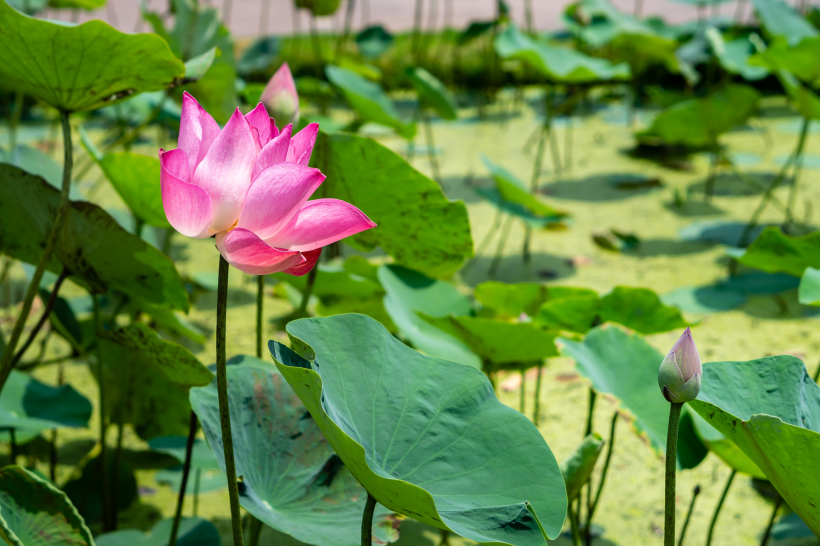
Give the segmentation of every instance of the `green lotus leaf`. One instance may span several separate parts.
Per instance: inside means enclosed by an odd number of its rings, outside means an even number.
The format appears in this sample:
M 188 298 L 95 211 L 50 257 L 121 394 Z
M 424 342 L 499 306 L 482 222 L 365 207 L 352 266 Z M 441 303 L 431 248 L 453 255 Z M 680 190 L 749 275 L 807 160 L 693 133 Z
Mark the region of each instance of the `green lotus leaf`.
M 410 81 L 418 93 L 421 104 L 436 111 L 441 118 L 448 120 L 453 120 L 457 119 L 457 106 L 454 98 L 450 92 L 443 83 L 434 76 L 424 69 L 419 67 L 409 67 L 406 73 Z
M 540 433 L 524 415 L 500 403 L 484 373 L 468 366 L 422 355 L 397 340 L 375 321 L 362 315 L 344 315 L 335 317 L 297 320 L 286 326 L 294 347 L 315 358 L 309 362 L 280 343 L 270 341 L 269 347 L 279 370 L 301 399 L 339 457 L 360 483 L 385 507 L 441 529 L 448 529 L 466 538 L 488 544 L 524 546 L 544 546 L 547 536 L 555 537 L 560 533 L 567 509 L 566 491 L 558 465 Z
M 813 87 L 820 85 L 820 70 L 812 60 L 820 53 L 820 37 L 808 37 L 795 44 L 790 44 L 785 37 L 777 37 L 763 50 L 754 55 L 751 61 L 753 64 L 768 68 L 773 71 L 786 70 L 800 81 Z
M 486 200 L 501 213 L 513 215 L 534 229 L 547 229 L 552 225 L 560 227 L 564 221 L 564 217 L 545 217 L 535 214 L 528 208 L 518 203 L 505 200 L 495 187 L 475 187 L 474 192 L 481 197 Z
M 148 533 L 144 533 L 136 529 L 131 529 L 111 532 L 96 536 L 96 546 L 167 546 L 173 523 L 173 518 L 167 518 L 156 523 Z M 177 535 L 176 545 L 181 546 L 221 546 L 221 541 L 219 532 L 211 522 L 200 518 L 185 518 L 181 519 Z
M 738 446 L 763 472 L 783 498 L 816 534 L 820 535 L 820 513 L 817 509 L 817 503 L 820 498 L 820 483 L 816 478 L 816 462 L 820 456 L 820 387 L 809 376 L 802 361 L 792 356 L 781 355 L 744 362 L 712 362 L 703 364 L 703 377 L 698 398 L 688 404 L 706 421 Z
M 794 8 L 781 0 L 752 0 L 752 4 L 761 24 L 769 35 L 773 37 L 784 37 L 792 47 L 806 38 L 817 37 L 818 31 L 807 19 L 796 12 Z
M 336 12 L 342 0 L 295 0 L 295 6 L 298 8 L 307 9 L 315 16 L 326 16 L 331 15 Z
M 748 81 L 755 81 L 767 77 L 770 73 L 769 68 L 750 62 L 756 47 L 748 37 L 742 37 L 727 42 L 718 29 L 710 26 L 705 30 L 705 36 L 708 41 L 712 51 L 723 68 L 730 73 L 739 75 Z
M 648 130 L 637 134 L 639 140 L 656 138 L 668 144 L 677 144 L 694 147 L 715 145 L 719 136 L 744 123 L 756 111 L 759 93 L 751 87 L 743 85 L 730 85 L 707 97 L 687 100 L 676 104 L 664 110 L 657 116 Z
M 146 314 L 157 328 L 173 336 L 180 336 L 199 344 L 205 344 L 207 340 L 206 334 L 197 326 L 188 320 L 188 319 L 181 311 L 175 310 L 169 305 L 157 305 L 151 304 L 137 298 L 131 298 L 124 309 L 132 313 L 139 311 Z
M 328 177 L 313 196 L 345 200 L 361 210 L 379 226 L 348 238 L 344 241 L 365 252 L 380 247 L 395 259 L 396 263 L 410 267 L 432 277 L 445 277 L 457 271 L 466 259 L 473 255 L 473 245 L 466 207 L 462 201 L 449 201 L 435 182 L 417 171 L 397 154 L 373 140 L 354 135 L 341 133 L 329 135 L 320 131 L 310 165 L 319 169 Z
M 209 384 L 215 375 L 207 368 L 189 351 L 180 345 L 160 339 L 155 331 L 144 324 L 135 322 L 129 325 L 112 332 L 104 334 L 107 339 L 138 355 L 142 362 L 148 362 L 171 382 L 182 387 L 203 386 Z
M 557 210 L 545 204 L 539 200 L 528 191 L 520 180 L 514 175 L 502 167 L 493 163 L 483 155 L 482 160 L 485 166 L 490 172 L 500 196 L 506 201 L 518 204 L 524 207 L 532 213 L 539 216 L 547 218 L 557 219 L 566 218 L 567 213 Z
M 221 54 L 220 50 L 215 45 L 203 53 L 191 58 L 185 62 L 185 74 L 184 83 L 193 83 L 203 78 L 211 67 L 214 62 Z
M 90 401 L 68 384 L 56 387 L 45 384 L 20 371 L 12 370 L 0 395 L 0 428 L 15 428 L 17 442 L 22 442 L 35 436 L 42 431 L 61 427 L 82 428 L 87 427 L 92 411 L 92 407 Z
M 579 292 L 563 298 L 555 298 L 545 302 L 540 308 L 535 321 L 546 327 L 581 333 L 585 333 L 595 326 L 607 322 L 615 322 L 643 334 L 652 334 L 690 326 L 682 317 L 678 309 L 663 304 L 655 292 L 645 288 L 617 287 L 610 293 L 600 298 L 597 295 Z
M 49 7 L 56 8 L 84 9 L 89 11 L 101 8 L 106 4 L 106 0 L 48 0 Z
M 798 291 L 798 299 L 801 304 L 808 305 L 820 305 L 820 270 L 812 267 L 807 267 L 802 275 Z
M 177 309 L 187 311 L 189 306 L 188 297 L 182 280 L 170 259 L 152 246 L 121 228 L 112 217 L 96 205 L 86 202 L 71 202 L 65 224 L 47 269 L 58 274 L 66 267 L 71 271 L 71 279 L 95 292 L 103 292 L 110 287 L 156 304 L 168 303 Z M 0 163 L 0 214 L 5 220 L 0 227 L 0 251 L 27 263 L 38 263 L 60 201 L 59 192 L 41 179 L 10 165 Z
M 312 290 L 312 294 L 322 299 L 341 299 L 348 298 L 365 299 L 385 293 L 378 283 L 370 279 L 353 275 L 342 266 L 320 264 Z M 277 273 L 269 276 L 279 281 L 289 283 L 301 292 L 305 292 L 307 281 L 306 276 L 299 277 L 282 273 Z
M 629 66 L 623 63 L 615 65 L 605 59 L 591 57 L 573 49 L 551 45 L 538 41 L 523 33 L 512 24 L 495 38 L 495 50 L 502 59 L 522 60 L 535 69 L 553 83 L 589 83 L 598 81 L 627 80 L 631 77 Z
M 43 100 L 56 108 L 67 111 L 89 110 L 113 103 L 136 93 L 165 89 L 184 74 L 184 65 L 170 50 L 167 43 L 157 36 L 146 34 L 125 34 L 98 20 L 92 20 L 79 25 L 52 22 L 23 15 L 2 1 L 0 8 L 0 47 L 4 60 L 0 65 L 0 74 L 7 85 Z
M 558 286 L 549 286 L 537 283 L 521 283 L 511 284 L 495 281 L 487 281 L 476 286 L 474 294 L 475 299 L 486 309 L 491 311 L 495 317 L 506 319 L 514 319 L 525 313 L 530 316 L 535 316 L 540 308 L 546 301 L 575 296 L 593 296 L 597 299 L 597 294 L 589 289 Z
M 159 159 L 130 152 L 108 153 L 99 162 L 100 167 L 112 185 L 136 218 L 148 225 L 163 228 L 170 228 L 163 206 L 160 184 L 160 174 L 161 170 Z
M 180 464 L 184 464 L 186 458 L 187 436 L 163 436 L 150 439 L 148 443 L 151 450 L 169 455 L 175 458 Z M 204 440 L 196 438 L 192 450 L 191 467 L 203 469 L 215 469 L 219 468 L 218 462 Z
M 263 36 L 258 38 L 243 52 L 238 64 L 238 68 L 239 72 L 245 75 L 256 72 L 265 72 L 271 67 L 278 56 L 281 48 L 281 39 L 276 36 Z
M 390 99 L 378 84 L 370 81 L 353 71 L 343 67 L 330 64 L 325 67 L 325 73 L 329 81 L 341 91 L 351 108 L 359 114 L 363 119 L 393 128 L 402 136 L 408 139 L 412 139 L 417 131 L 414 123 L 403 120 Z
M 796 277 L 801 277 L 808 267 L 820 268 L 820 233 L 816 232 L 799 237 L 794 237 L 784 234 L 778 227 L 766 227 L 744 252 L 733 255 L 736 260 L 743 265 L 762 270 L 769 273 L 783 272 Z
M 461 339 L 485 364 L 498 365 L 519 363 L 537 364 L 549 357 L 558 355 L 554 340 L 561 334 L 556 330 L 547 330 L 532 322 L 511 322 L 481 317 L 465 316 L 452 316 L 437 318 L 421 315 L 424 319 L 444 331 Z
M 368 60 L 376 59 L 386 52 L 394 42 L 394 36 L 381 25 L 372 25 L 362 30 L 356 35 L 355 40 L 357 46 L 362 57 Z
M 803 85 L 790 73 L 784 70 L 779 70 L 777 74 L 779 80 L 791 102 L 801 115 L 808 120 L 816 120 L 820 119 L 820 99 L 815 92 Z
M 593 433 L 584 438 L 582 442 L 573 452 L 569 457 L 560 464 L 561 471 L 566 485 L 567 492 L 567 496 L 570 502 L 578 497 L 584 485 L 589 481 L 599 456 L 603 449 L 605 443 L 600 435 Z
M 457 337 L 443 331 L 422 318 L 419 313 L 434 317 L 446 317 L 450 315 L 463 315 L 471 312 L 472 306 L 468 298 L 462 294 L 451 284 L 445 281 L 432 279 L 418 272 L 397 265 L 381 265 L 378 270 L 378 278 L 386 293 L 383 299 L 384 308 L 397 328 L 401 337 L 418 350 L 426 354 L 476 367 L 481 367 L 481 360 Z
M 243 476 L 243 491 L 240 497 L 241 505 L 262 522 L 303 542 L 320 546 L 355 546 L 361 542 L 361 519 L 367 495 L 351 473 L 341 464 L 316 423 L 306 416 L 306 409 L 274 366 L 247 355 L 232 358 L 227 370 L 229 403 L 234 440 L 237 475 Z M 218 396 L 215 382 L 206 387 L 192 389 L 190 396 L 192 406 L 200 420 L 207 439 L 221 467 L 224 463 Z M 389 511 L 382 509 L 376 515 L 375 538 L 382 543 L 394 542 L 399 534 L 393 529 Z
M 635 432 L 647 440 L 650 447 L 660 456 L 665 450 L 670 405 L 663 397 L 657 385 L 658 369 L 664 357 L 639 336 L 628 334 L 616 327 L 603 326 L 592 329 L 581 342 L 563 338 L 558 339 L 560 353 L 575 360 L 577 370 L 592 383 L 592 387 L 598 392 L 611 394 L 618 399 L 621 412 L 630 416 Z M 691 419 L 684 408 L 679 434 L 678 465 L 682 468 L 693 468 L 699 464 L 708 452 L 695 434 Z
M 757 478 L 766 479 L 765 475 L 749 457 L 738 447 L 732 441 L 728 439 L 699 415 L 693 411 L 690 412 L 694 425 L 695 430 L 698 436 L 707 448 L 714 453 L 729 466 L 738 472 Z
M 90 532 L 84 521 L 65 494 L 47 481 L 33 473 L 17 465 L 10 465 L 0 469 L 0 539 L 11 546 L 94 546 L 94 541 Z

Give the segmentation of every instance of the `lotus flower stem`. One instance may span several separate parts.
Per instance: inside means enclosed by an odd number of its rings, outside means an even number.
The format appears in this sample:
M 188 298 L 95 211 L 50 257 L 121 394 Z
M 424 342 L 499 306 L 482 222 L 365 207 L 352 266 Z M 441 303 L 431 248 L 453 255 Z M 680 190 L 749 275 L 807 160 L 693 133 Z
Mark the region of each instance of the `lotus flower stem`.
M 686 533 L 693 511 L 697 497 L 700 492 L 700 486 L 697 484 L 693 491 L 693 495 L 689 507 L 681 532 L 678 542 L 678 546 L 682 546 L 683 544 Z
M 718 503 L 716 507 L 711 520 L 707 537 L 706 546 L 711 546 L 713 535 L 717 520 L 729 490 L 733 480 L 736 474 L 736 470 L 733 469 L 728 479 Z
M 168 542 L 168 546 L 175 546 L 183 509 L 184 499 L 186 493 L 191 464 L 193 447 L 196 435 L 198 424 L 197 415 L 191 410 L 188 438 L 187 436 L 185 457 L 182 476 L 175 515 L 170 536 Z
M 533 424 L 537 427 L 539 423 L 540 405 L 540 394 L 541 390 L 542 378 L 543 364 L 539 364 L 537 367 L 537 375 L 536 380 L 534 401 L 533 420 Z
M 256 354 L 257 358 L 262 358 L 263 340 L 264 303 L 264 294 L 265 278 L 262 274 L 257 277 L 257 296 L 256 319 Z
M 40 318 L 35 326 L 30 333 L 26 341 L 14 357 L 11 363 L 12 370 L 21 359 L 25 352 L 33 342 L 36 336 L 42 328 L 49 316 L 57 300 L 59 290 L 63 282 L 68 275 L 68 271 L 65 267 L 56 281 L 44 310 Z
M 782 497 L 778 497 L 775 503 L 773 511 L 766 529 L 765 529 L 760 545 L 762 546 L 766 546 L 770 536 L 771 531 L 773 527 L 780 507 L 783 501 Z
M 21 336 L 35 297 L 39 291 L 40 283 L 46 268 L 51 259 L 51 255 L 55 247 L 69 204 L 69 193 L 73 160 L 73 149 L 68 112 L 62 111 L 60 113 L 64 142 L 64 167 L 60 201 L 54 217 L 54 222 L 45 244 L 44 250 L 33 274 L 22 304 L 21 310 L 0 360 L 0 393 L 12 369 L 12 362 L 18 342 Z
M 578 518 L 572 506 L 572 500 L 568 504 L 568 518 L 570 522 L 571 527 L 572 541 L 572 546 L 580 546 L 580 541 L 581 535 L 579 527 Z
M 361 539 L 361 546 L 372 546 L 372 533 L 373 517 L 377 501 L 368 491 L 367 499 L 362 518 Z
M 56 483 L 56 470 L 58 462 L 57 443 L 57 437 L 58 433 L 55 427 L 51 432 L 51 439 L 49 449 L 49 476 L 52 483 Z
M 216 350 L 217 384 L 219 407 L 221 421 L 222 439 L 230 502 L 233 537 L 234 546 L 244 546 L 238 491 L 231 430 L 227 384 L 226 361 L 226 322 L 229 264 L 220 253 L 218 280 L 217 306 Z
M 664 537 L 664 546 L 675 546 L 675 510 L 676 488 L 676 472 L 678 433 L 680 417 L 683 404 L 681 403 L 672 402 L 670 405 L 670 413 L 667 437 L 666 464 L 665 475 L 665 514 Z
M 110 531 L 112 526 L 111 522 L 112 518 L 110 513 L 111 503 L 109 483 L 108 461 L 106 437 L 107 425 L 105 412 L 106 406 L 104 369 L 101 351 L 101 344 L 96 342 L 96 354 L 99 390 L 99 405 L 100 421 L 99 438 L 101 449 L 100 454 L 102 470 L 102 497 L 103 501 L 102 516 L 103 530 L 106 532 Z M 93 312 L 95 333 L 98 340 L 103 327 L 100 315 L 99 299 L 96 293 L 93 297 Z

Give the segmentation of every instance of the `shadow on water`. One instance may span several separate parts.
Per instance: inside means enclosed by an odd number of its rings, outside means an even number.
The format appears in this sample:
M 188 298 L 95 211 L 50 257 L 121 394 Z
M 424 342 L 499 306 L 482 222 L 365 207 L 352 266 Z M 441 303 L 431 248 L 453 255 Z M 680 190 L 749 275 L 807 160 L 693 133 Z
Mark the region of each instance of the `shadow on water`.
M 726 211 L 710 203 L 706 203 L 701 199 L 691 199 L 679 204 L 672 202 L 664 203 L 664 208 L 676 215 L 682 217 L 690 217 L 717 216 L 724 215 Z
M 642 240 L 637 248 L 629 252 L 623 253 L 628 256 L 631 255 L 638 257 L 667 256 L 682 256 L 704 252 L 714 247 L 715 243 L 710 242 L 690 241 L 682 241 L 667 239 L 651 239 L 649 240 Z
M 563 180 L 544 185 L 540 189 L 541 195 L 563 199 L 596 202 L 614 201 L 626 199 L 654 191 L 662 187 L 662 183 L 659 179 L 628 173 L 614 173 L 608 174 L 595 175 L 575 180 Z
M 714 186 L 714 195 L 724 197 L 744 197 L 748 196 L 759 195 L 765 192 L 777 175 L 776 173 L 766 173 L 759 172 L 755 173 L 746 173 L 746 177 L 753 183 L 747 183 L 731 173 L 720 173 L 715 177 Z M 703 196 L 707 183 L 707 178 L 703 180 L 691 185 L 687 189 L 687 193 L 691 196 Z M 788 185 L 790 182 L 790 178 L 786 178 L 780 182 L 780 186 Z
M 532 254 L 529 264 L 524 262 L 518 251 L 515 256 L 506 256 L 501 259 L 494 279 L 490 276 L 489 269 L 494 259 L 492 255 L 483 255 L 471 261 L 465 268 L 469 267 L 468 272 L 463 279 L 466 284 L 473 286 L 488 280 L 495 280 L 508 283 L 525 282 L 542 282 L 560 279 L 568 277 L 575 273 L 575 269 L 568 258 L 554 255 L 536 253 Z M 519 247 L 523 242 L 511 239 L 508 243 L 508 248 Z

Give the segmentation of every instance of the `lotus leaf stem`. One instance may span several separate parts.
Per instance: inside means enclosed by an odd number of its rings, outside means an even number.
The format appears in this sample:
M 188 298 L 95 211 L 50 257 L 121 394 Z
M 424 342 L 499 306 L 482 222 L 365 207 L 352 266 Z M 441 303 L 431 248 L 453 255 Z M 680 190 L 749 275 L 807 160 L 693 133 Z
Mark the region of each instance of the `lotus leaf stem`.
M 509 237 L 511 225 L 514 218 L 513 215 L 508 215 L 507 219 L 502 229 L 501 237 L 498 244 L 495 255 L 491 263 L 488 273 L 489 279 L 494 279 L 501 261 L 506 242 Z
M 102 516 L 103 530 L 107 532 L 112 530 L 112 518 L 110 511 L 112 506 L 109 484 L 108 459 L 106 438 L 107 424 L 106 417 L 105 374 L 101 350 L 100 335 L 103 329 L 100 313 L 99 298 L 95 293 L 93 299 L 93 311 L 95 334 L 97 339 L 96 348 L 96 356 L 99 391 L 99 411 L 100 415 L 99 430 L 99 438 L 101 450 L 100 454 L 102 470 L 101 480 L 102 484 L 102 497 L 103 501 Z
M 539 423 L 540 405 L 540 395 L 542 382 L 542 378 L 543 364 L 539 364 L 537 367 L 537 375 L 536 380 L 534 401 L 533 418 L 533 424 L 537 427 Z
M 12 368 L 12 362 L 18 342 L 21 336 L 35 297 L 39 290 L 41 280 L 47 266 L 50 262 L 52 253 L 56 245 L 69 205 L 69 193 L 73 161 L 73 151 L 69 118 L 69 113 L 61 110 L 60 115 L 63 132 L 64 146 L 64 164 L 63 177 L 59 204 L 54 217 L 54 221 L 46 241 L 44 249 L 31 280 L 23 301 L 20 313 L 9 338 L 0 362 L 0 393 L 5 385 Z
M 816 384 L 819 380 L 820 382 L 820 362 L 814 374 L 813 379 Z
M 683 403 L 670 403 L 670 412 L 667 436 L 666 464 L 665 475 L 665 513 L 664 536 L 664 546 L 675 546 L 675 510 L 676 488 L 676 473 L 677 453 L 678 433 L 681 410 Z
M 572 541 L 572 546 L 580 546 L 580 531 L 577 516 L 572 506 L 572 500 L 568 504 L 568 518 L 570 522 L 571 527 Z
M 733 480 L 736 474 L 736 470 L 733 469 L 728 479 L 718 503 L 715 509 L 711 520 L 707 537 L 706 546 L 711 546 L 713 535 L 717 520 L 729 490 Z
M 594 514 L 600 499 L 610 464 L 615 443 L 615 439 L 617 424 L 617 420 L 619 415 L 617 411 L 615 411 L 611 420 L 610 433 L 607 449 L 607 453 L 602 470 L 600 481 L 597 488 L 596 493 L 589 510 L 588 515 L 587 528 L 589 533 L 590 531 Z
M 57 280 L 47 302 L 44 310 L 40 318 L 35 326 L 30 333 L 26 341 L 14 357 L 11 363 L 12 370 L 21 359 L 25 352 L 30 346 L 41 329 L 47 320 L 56 303 L 60 287 L 68 275 L 68 269 L 64 268 Z
M 229 264 L 220 254 L 219 263 L 217 303 L 216 352 L 217 386 L 223 448 L 229 493 L 234 546 L 244 546 L 243 536 L 232 438 L 227 384 L 226 361 L 226 324 Z
M 597 397 L 597 394 L 593 387 L 589 387 L 589 399 L 587 416 L 584 437 L 592 434 L 593 428 L 593 424 L 594 410 Z
M 520 368 L 521 381 L 520 390 L 520 406 L 519 411 L 523 414 L 525 413 L 526 391 L 526 379 L 525 375 L 526 371 L 526 367 L 524 363 L 520 363 Z
M 373 517 L 377 501 L 368 491 L 367 500 L 365 506 L 362 519 L 361 538 L 361 546 L 372 546 L 372 533 Z
M 196 415 L 192 409 L 190 417 L 189 430 L 186 445 L 186 449 L 181 481 L 176 510 L 170 536 L 168 542 L 168 546 L 175 546 L 183 509 L 184 499 L 186 493 L 191 464 L 193 448 L 194 443 L 198 426 L 198 421 Z
M 199 492 L 200 488 L 201 476 L 201 469 L 197 467 L 195 474 L 194 481 L 193 502 L 192 513 L 193 517 L 197 517 L 198 515 Z
M 249 546 L 258 546 L 263 525 L 262 521 L 251 515 L 250 518 L 249 541 Z
M 766 546 L 768 541 L 778 513 L 780 507 L 783 501 L 782 497 L 778 497 L 775 503 L 770 519 L 762 537 L 761 541 L 760 546 Z
M 427 153 L 434 179 L 438 183 L 439 187 L 443 189 L 443 181 L 436 156 L 434 137 L 432 125 L 430 120 L 429 113 L 422 112 L 422 120 L 425 130 Z
M 302 314 L 306 312 L 309 301 L 312 294 L 315 282 L 318 272 L 318 264 L 312 268 L 307 277 L 305 291 L 304 290 L 302 301 L 300 305 L 299 310 Z
M 700 492 L 700 487 L 698 484 L 694 489 L 692 499 L 689 506 L 686 517 L 683 524 L 680 536 L 678 540 L 678 546 L 682 546 L 690 521 L 694 508 L 697 497 Z
M 262 358 L 263 344 L 263 340 L 264 304 L 265 276 L 259 275 L 257 278 L 257 295 L 256 318 L 256 354 L 257 358 Z
M 49 476 L 52 483 L 56 483 L 56 470 L 58 462 L 57 441 L 58 430 L 55 427 L 51 432 L 51 439 L 49 449 Z
M 793 223 L 793 214 L 798 188 L 799 176 L 803 163 L 803 156 L 802 152 L 804 148 L 808 133 L 810 123 L 810 119 L 804 117 L 801 127 L 796 156 L 794 163 L 794 169 L 787 203 L 786 216 L 786 223 Z

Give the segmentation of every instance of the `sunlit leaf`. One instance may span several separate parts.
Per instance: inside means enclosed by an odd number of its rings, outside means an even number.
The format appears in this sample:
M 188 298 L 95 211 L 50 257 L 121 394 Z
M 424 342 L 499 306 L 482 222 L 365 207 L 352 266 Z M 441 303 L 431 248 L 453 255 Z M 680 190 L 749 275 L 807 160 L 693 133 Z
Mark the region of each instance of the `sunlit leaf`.
M 282 374 L 305 405 L 333 448 L 354 476 L 383 506 L 438 528 L 447 528 L 466 538 L 486 543 L 543 546 L 545 542 L 538 521 L 550 538 L 559 535 L 566 513 L 566 491 L 558 465 L 540 433 L 525 416 L 498 401 L 485 374 L 468 366 L 425 356 L 402 344 L 375 321 L 360 315 L 344 315 L 336 317 L 298 320 L 286 326 L 294 346 L 304 354 L 313 354 L 314 360 L 308 361 L 276 341 L 268 344 Z
M 419 67 L 409 67 L 406 73 L 419 96 L 420 101 L 423 106 L 431 108 L 442 118 L 448 120 L 453 120 L 457 118 L 455 99 L 443 83 L 434 76 L 424 69 Z
M 790 45 L 798 45 L 803 39 L 818 36 L 818 31 L 804 17 L 797 13 L 793 7 L 781 0 L 752 0 L 752 4 L 761 24 L 769 35 L 773 37 L 784 36 Z
M 114 188 L 129 208 L 136 218 L 148 225 L 164 228 L 170 228 L 163 206 L 160 184 L 160 175 L 161 171 L 159 159 L 131 152 L 107 153 L 99 163 L 101 168 Z
M 597 298 L 597 294 L 590 289 L 559 286 L 552 286 L 536 283 L 522 283 L 510 284 L 494 281 L 487 281 L 476 286 L 474 294 L 475 299 L 484 307 L 500 318 L 512 319 L 518 318 L 523 312 L 532 317 L 536 315 L 542 304 L 549 300 L 578 296 L 593 296 Z
M 486 157 L 482 155 L 482 161 L 490 173 L 495 183 L 500 196 L 506 201 L 518 204 L 522 206 L 535 215 L 546 218 L 553 219 L 559 219 L 569 216 L 565 212 L 557 210 L 544 203 L 538 199 L 530 192 L 518 178 L 503 167 L 493 163 Z
M 314 16 L 326 16 L 331 15 L 336 12 L 340 4 L 341 0 L 294 0 L 295 6 L 298 8 L 309 10 Z
M 568 499 L 571 501 L 578 497 L 584 485 L 589 481 L 599 456 L 603 449 L 604 443 L 600 435 L 594 433 L 585 437 L 582 442 L 573 452 L 568 458 L 561 462 L 560 467 L 566 486 Z
M 709 42 L 712 51 L 724 69 L 733 74 L 738 74 L 748 81 L 760 80 L 770 74 L 770 70 L 763 66 L 755 66 L 749 62 L 755 50 L 754 45 L 748 37 L 742 37 L 727 42 L 716 27 L 708 27 L 705 32 L 705 37 Z
M 767 227 L 760 234 L 749 246 L 745 251 L 733 253 L 733 257 L 743 265 L 771 273 L 783 272 L 796 277 L 801 277 L 807 267 L 820 268 L 820 231 L 797 237 L 786 235 L 778 227 Z

